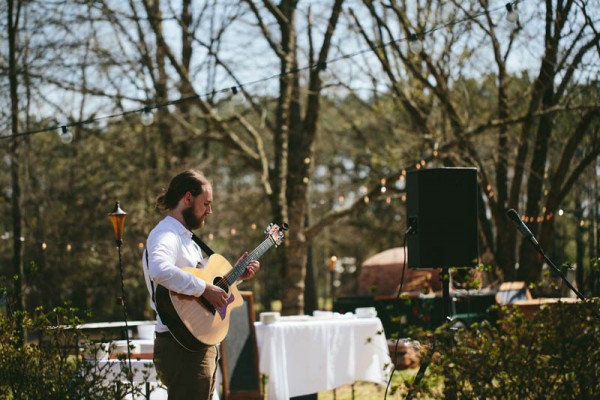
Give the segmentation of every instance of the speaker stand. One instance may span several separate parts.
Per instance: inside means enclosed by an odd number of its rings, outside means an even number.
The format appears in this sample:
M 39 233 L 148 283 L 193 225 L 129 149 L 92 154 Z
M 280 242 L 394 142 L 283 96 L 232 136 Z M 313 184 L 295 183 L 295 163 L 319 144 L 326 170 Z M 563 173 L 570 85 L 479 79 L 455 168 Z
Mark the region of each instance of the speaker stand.
M 444 318 L 445 321 L 452 321 L 452 310 L 451 306 L 449 278 L 450 274 L 448 267 L 443 267 L 441 275 L 442 285 L 442 294 Z M 420 383 L 431 360 L 431 357 L 435 350 L 435 337 L 432 336 L 430 347 L 426 355 L 423 359 L 414 381 L 406 397 L 407 400 L 412 399 L 414 395 L 413 391 Z
M 444 318 L 445 321 L 451 321 L 453 317 L 452 308 L 452 304 L 450 296 L 450 272 L 448 267 L 443 267 L 441 275 L 442 285 L 443 306 Z

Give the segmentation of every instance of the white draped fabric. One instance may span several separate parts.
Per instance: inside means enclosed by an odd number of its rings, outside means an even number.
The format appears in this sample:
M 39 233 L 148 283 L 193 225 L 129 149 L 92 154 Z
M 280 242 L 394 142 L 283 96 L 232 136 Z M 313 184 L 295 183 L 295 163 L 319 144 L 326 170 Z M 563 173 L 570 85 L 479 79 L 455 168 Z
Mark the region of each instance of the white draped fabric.
M 284 318 L 277 322 L 266 324 L 259 322 L 255 323 L 259 356 L 259 368 L 261 373 L 268 375 L 268 400 L 277 400 L 329 390 L 358 381 L 367 381 L 385 385 L 392 365 L 381 321 L 377 318 L 296 318 Z

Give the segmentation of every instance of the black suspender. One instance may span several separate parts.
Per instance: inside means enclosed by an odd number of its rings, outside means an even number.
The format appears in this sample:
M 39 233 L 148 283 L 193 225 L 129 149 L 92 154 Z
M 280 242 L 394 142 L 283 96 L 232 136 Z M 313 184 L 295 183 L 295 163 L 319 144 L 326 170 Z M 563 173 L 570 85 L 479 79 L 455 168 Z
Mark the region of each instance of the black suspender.
M 149 264 L 148 251 L 146 247 L 145 252 L 146 263 L 146 267 L 148 270 L 148 278 L 150 283 L 151 289 L 151 298 L 153 303 L 155 304 L 155 291 L 153 281 L 149 273 Z
M 215 253 L 211 248 L 207 245 L 197 236 L 192 232 L 192 239 L 195 243 L 199 245 L 202 250 L 208 255 L 206 256 L 210 256 Z M 151 294 L 152 302 L 155 303 L 155 290 L 153 281 L 149 275 L 149 279 L 151 287 Z M 149 271 L 149 261 L 148 252 L 147 248 L 145 249 L 146 265 L 146 266 Z
M 211 248 L 207 245 L 197 236 L 192 232 L 192 239 L 195 243 L 199 245 L 202 250 L 208 255 L 206 256 L 210 256 L 215 253 Z

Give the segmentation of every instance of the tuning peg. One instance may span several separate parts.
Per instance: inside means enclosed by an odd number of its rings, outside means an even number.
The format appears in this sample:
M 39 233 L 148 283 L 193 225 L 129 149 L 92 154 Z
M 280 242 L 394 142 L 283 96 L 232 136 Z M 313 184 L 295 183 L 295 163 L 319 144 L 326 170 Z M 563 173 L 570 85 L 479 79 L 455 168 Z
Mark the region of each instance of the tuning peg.
M 282 223 L 281 227 L 283 231 L 287 231 L 289 229 L 289 225 L 286 223 Z
M 271 230 L 272 226 L 273 228 L 273 223 L 270 223 L 266 228 L 264 232 L 264 234 L 269 234 Z

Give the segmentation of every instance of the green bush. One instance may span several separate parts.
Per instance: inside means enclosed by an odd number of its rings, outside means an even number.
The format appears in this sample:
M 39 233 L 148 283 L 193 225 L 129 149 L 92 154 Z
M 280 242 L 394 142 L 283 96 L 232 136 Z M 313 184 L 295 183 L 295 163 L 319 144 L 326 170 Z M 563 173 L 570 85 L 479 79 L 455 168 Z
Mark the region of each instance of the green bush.
M 99 369 L 93 361 L 83 359 L 79 354 L 79 343 L 86 338 L 76 327 L 80 322 L 76 315 L 76 310 L 67 306 L 56 308 L 50 312 L 37 311 L 34 317 L 26 313 L 12 313 L 8 315 L 0 315 L 0 399 L 52 400 L 79 399 L 113 399 L 126 397 L 127 386 L 107 383 L 107 370 Z M 27 331 L 29 339 L 23 344 L 19 332 Z M 123 381 L 127 381 L 125 375 Z
M 467 329 L 453 330 L 448 326 L 440 328 L 435 335 L 435 353 L 428 369 L 427 377 L 415 391 L 419 398 L 499 399 L 600 399 L 600 332 L 599 303 L 596 299 L 587 303 L 558 303 L 544 306 L 531 317 L 526 317 L 516 308 L 503 308 L 501 320 L 495 325 L 486 322 L 474 325 Z M 443 377 L 443 395 L 440 395 L 440 377 Z

